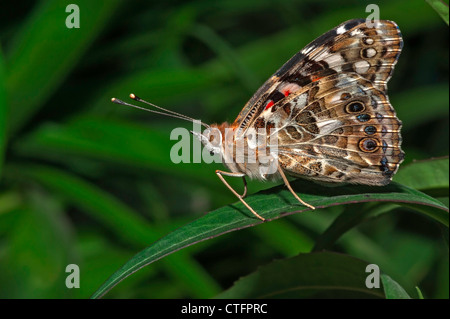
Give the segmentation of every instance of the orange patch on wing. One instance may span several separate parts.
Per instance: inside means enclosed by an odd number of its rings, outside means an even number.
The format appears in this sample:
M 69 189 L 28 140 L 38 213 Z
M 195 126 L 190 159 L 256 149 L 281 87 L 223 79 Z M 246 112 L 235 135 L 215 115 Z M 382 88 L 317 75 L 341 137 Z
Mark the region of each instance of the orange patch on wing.
M 324 77 L 320 76 L 312 76 L 311 78 L 312 82 L 315 82 L 321 79 L 322 78 Z

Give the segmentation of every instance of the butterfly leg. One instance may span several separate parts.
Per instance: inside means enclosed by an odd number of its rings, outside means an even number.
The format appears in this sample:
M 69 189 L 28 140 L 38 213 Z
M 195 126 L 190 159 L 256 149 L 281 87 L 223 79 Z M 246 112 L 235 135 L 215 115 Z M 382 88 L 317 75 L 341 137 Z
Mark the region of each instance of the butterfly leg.
M 216 174 L 221 180 L 231 191 L 254 215 L 258 218 L 263 221 L 267 221 L 266 220 L 258 214 L 245 202 L 243 198 L 246 196 L 247 190 L 247 184 L 245 178 L 245 174 L 239 173 L 235 173 L 227 172 L 219 170 L 216 170 Z M 243 178 L 245 190 L 243 195 L 239 195 L 228 183 L 224 178 L 222 175 L 226 176 L 235 177 L 241 177 Z
M 241 196 L 241 198 L 245 198 L 247 194 L 247 183 L 245 177 L 245 175 L 243 176 L 242 177 L 244 185 L 244 192 Z
M 315 208 L 315 207 L 305 202 L 295 193 L 290 184 L 288 180 L 281 167 L 278 164 L 278 170 L 285 184 L 297 200 L 304 205 L 312 209 L 313 211 Z

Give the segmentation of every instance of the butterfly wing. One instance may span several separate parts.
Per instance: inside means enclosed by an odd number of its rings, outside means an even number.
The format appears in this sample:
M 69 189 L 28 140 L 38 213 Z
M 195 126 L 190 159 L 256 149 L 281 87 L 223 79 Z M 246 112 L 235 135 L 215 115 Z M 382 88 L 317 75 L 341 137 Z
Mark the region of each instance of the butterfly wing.
M 309 84 L 329 75 L 340 73 L 357 73 L 369 80 L 382 91 L 386 91 L 386 83 L 390 77 L 402 47 L 402 40 L 400 32 L 397 26 L 394 22 L 382 20 L 375 23 L 374 27 L 369 27 L 364 19 L 348 20 L 324 34 L 308 45 L 301 51 L 296 54 L 262 85 L 244 107 L 232 125 L 236 129 L 235 138 L 241 138 L 248 129 L 264 111 L 275 111 L 283 103 L 287 96 L 301 92 Z
M 377 88 L 368 80 L 357 74 L 336 74 L 324 78 L 317 84 L 311 83 L 302 94 L 286 103 L 275 112 L 273 117 L 266 123 L 267 134 L 275 135 L 277 139 L 269 138 L 278 142 L 278 160 L 281 167 L 291 175 L 327 182 L 343 182 L 374 185 L 383 185 L 388 184 L 404 158 L 404 154 L 400 147 L 401 143 L 400 129 L 401 125 L 385 93 Z
M 389 182 L 403 160 L 404 154 L 400 148 L 401 140 L 400 131 L 401 125 L 386 95 L 386 84 L 390 77 L 402 47 L 402 40 L 400 32 L 396 24 L 389 21 L 379 21 L 374 28 L 369 28 L 363 20 L 352 20 L 344 23 L 320 37 L 298 53 L 273 75 L 251 99 L 236 121 L 239 128 L 238 134 L 245 137 L 262 129 L 269 138 L 269 145 L 274 140 L 269 137 L 277 136 L 279 162 L 282 168 L 292 175 L 327 182 L 344 182 L 377 185 L 385 185 Z

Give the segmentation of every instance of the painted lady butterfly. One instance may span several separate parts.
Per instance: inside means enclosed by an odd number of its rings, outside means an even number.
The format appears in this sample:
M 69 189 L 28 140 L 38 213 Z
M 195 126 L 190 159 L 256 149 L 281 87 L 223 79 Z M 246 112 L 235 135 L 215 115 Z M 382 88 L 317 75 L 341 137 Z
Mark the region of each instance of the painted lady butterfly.
M 219 178 L 255 216 L 264 221 L 244 200 L 247 190 L 245 176 L 262 180 L 269 178 L 282 178 L 291 193 L 303 204 L 314 210 L 312 205 L 303 202 L 292 189 L 285 174 L 325 183 L 345 183 L 375 185 L 381 186 L 389 183 L 403 160 L 404 154 L 400 147 L 401 141 L 400 131 L 401 123 L 388 99 L 386 85 L 391 76 L 401 51 L 403 42 L 399 28 L 394 22 L 383 20 L 374 22 L 370 28 L 364 19 L 355 19 L 343 23 L 318 38 L 295 55 L 264 83 L 245 106 L 233 123 L 213 124 L 205 127 L 221 131 L 221 140 L 218 144 L 210 133 L 194 133 L 209 151 L 223 155 L 224 163 L 231 172 L 215 171 Z M 246 147 L 257 136 L 265 148 L 269 147 L 270 137 L 276 133 L 277 151 L 269 160 L 276 165 L 275 173 L 268 176 L 260 171 L 263 164 L 256 149 L 256 161 L 237 161 L 234 150 L 237 142 L 242 141 Z M 245 187 L 244 194 L 240 195 L 227 183 L 223 176 L 242 177 Z M 190 120 L 194 119 L 157 107 L 167 113 L 154 112 Z M 231 138 L 225 138 L 227 129 L 232 132 Z M 114 98 L 115 103 L 128 104 Z M 146 102 L 135 96 L 130 95 L 136 100 Z

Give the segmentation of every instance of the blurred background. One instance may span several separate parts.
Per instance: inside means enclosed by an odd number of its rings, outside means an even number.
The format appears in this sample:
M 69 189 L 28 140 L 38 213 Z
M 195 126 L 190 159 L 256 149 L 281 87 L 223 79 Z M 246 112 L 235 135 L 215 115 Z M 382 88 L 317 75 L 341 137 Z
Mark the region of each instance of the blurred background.
M 91 1 L 25 1 L 1 3 L 0 10 L 0 298 L 87 298 L 115 271 L 136 253 L 171 231 L 217 208 L 237 201 L 213 173 L 222 165 L 171 163 L 169 155 L 174 142 L 169 139 L 172 128 L 183 126 L 190 129 L 189 123 L 110 103 L 111 96 L 127 100 L 131 92 L 154 103 L 202 120 L 207 123 L 233 121 L 243 106 L 261 84 L 288 59 L 312 40 L 346 20 L 367 17 L 366 4 L 379 4 L 381 18 L 395 21 L 403 33 L 405 45 L 389 85 L 389 97 L 403 123 L 403 148 L 406 153 L 405 164 L 417 160 L 449 155 L 448 27 L 437 13 L 423 0 L 343 1 L 305 0 Z M 332 207 L 315 214 L 293 216 L 203 242 L 176 253 L 177 259 L 158 262 L 142 269 L 110 291 L 105 298 L 209 298 L 229 287 L 240 277 L 275 259 L 310 251 L 315 239 L 346 208 Z M 426 298 L 448 298 L 449 271 L 448 251 L 437 223 L 405 209 L 396 209 L 395 213 L 383 214 L 347 232 L 335 245 L 334 251 L 379 262 L 395 279 L 409 287 L 419 286 Z M 67 289 L 65 267 L 73 262 L 81 268 L 81 289 Z M 80 9 L 80 29 L 66 29 L 66 5 L 76 3 Z M 250 193 L 276 185 L 250 182 Z M 239 180 L 231 183 L 239 190 L 242 186 Z

